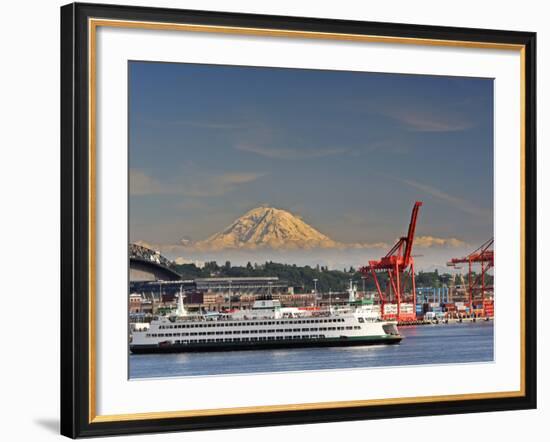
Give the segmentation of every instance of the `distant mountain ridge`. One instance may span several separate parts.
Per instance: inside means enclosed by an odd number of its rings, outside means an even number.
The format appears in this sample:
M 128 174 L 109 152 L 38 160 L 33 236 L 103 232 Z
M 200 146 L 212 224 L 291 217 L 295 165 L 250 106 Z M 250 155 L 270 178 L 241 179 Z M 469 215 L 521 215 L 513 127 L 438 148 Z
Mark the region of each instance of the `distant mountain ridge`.
M 223 230 L 202 241 L 196 242 L 193 247 L 200 250 L 249 249 L 269 248 L 274 249 L 296 249 L 329 248 L 337 247 L 338 243 L 334 241 L 288 211 L 271 207 L 259 207 L 251 210 L 236 220 Z

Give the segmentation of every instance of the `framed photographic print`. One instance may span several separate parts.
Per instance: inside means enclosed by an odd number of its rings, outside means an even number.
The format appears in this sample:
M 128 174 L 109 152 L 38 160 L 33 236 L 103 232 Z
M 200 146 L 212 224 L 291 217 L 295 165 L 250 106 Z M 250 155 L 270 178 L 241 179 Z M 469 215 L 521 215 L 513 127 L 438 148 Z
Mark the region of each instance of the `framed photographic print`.
M 227 428 L 535 408 L 536 404 L 535 33 L 89 4 L 71 4 L 61 8 L 61 195 L 62 199 L 61 264 L 61 433 L 70 437 Z

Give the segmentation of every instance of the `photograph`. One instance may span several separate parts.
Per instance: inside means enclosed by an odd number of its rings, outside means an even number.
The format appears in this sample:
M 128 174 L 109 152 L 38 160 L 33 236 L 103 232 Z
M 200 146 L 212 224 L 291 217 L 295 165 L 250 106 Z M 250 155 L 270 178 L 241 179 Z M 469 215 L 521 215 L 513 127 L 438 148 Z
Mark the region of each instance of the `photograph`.
M 493 325 L 498 315 L 494 290 L 494 78 L 354 71 L 128 60 L 128 378 L 133 380 L 170 377 L 205 376 L 480 363 L 492 364 L 495 358 Z
M 376 15 L 312 15 L 306 11 L 229 11 L 77 3 L 60 8 L 60 280 L 60 433 L 71 438 L 185 431 L 215 430 L 363 421 L 394 421 L 376 435 L 383 437 L 398 427 L 425 438 L 425 421 L 447 414 L 434 435 L 453 429 L 456 437 L 500 426 L 474 414 L 537 408 L 537 284 L 536 31 L 518 22 L 517 29 L 489 12 L 483 20 L 452 23 L 444 13 L 432 21 L 412 18 L 400 22 Z M 466 413 L 484 425 L 452 418 Z M 410 417 L 427 419 L 411 431 L 411 422 Z

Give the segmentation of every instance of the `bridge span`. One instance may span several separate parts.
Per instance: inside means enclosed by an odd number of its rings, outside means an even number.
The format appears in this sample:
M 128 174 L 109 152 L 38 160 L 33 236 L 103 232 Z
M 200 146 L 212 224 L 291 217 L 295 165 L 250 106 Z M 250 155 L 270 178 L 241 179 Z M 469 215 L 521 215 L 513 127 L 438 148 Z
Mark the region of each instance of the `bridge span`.
M 173 281 L 182 279 L 180 274 L 174 268 L 172 262 L 163 256 L 159 252 L 137 244 L 130 244 L 129 249 L 130 273 L 130 281 L 149 281 L 158 280 Z

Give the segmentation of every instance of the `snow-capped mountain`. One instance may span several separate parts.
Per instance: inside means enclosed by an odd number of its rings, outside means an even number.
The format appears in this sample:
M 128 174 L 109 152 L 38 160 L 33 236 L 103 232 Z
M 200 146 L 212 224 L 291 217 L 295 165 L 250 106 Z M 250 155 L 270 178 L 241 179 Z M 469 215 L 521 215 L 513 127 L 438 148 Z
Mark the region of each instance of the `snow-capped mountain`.
M 205 250 L 242 249 L 253 249 L 264 248 L 279 249 L 330 248 L 337 247 L 338 243 L 321 233 L 298 217 L 285 210 L 269 207 L 258 207 L 248 212 L 236 220 L 222 231 L 194 244 L 195 248 Z

